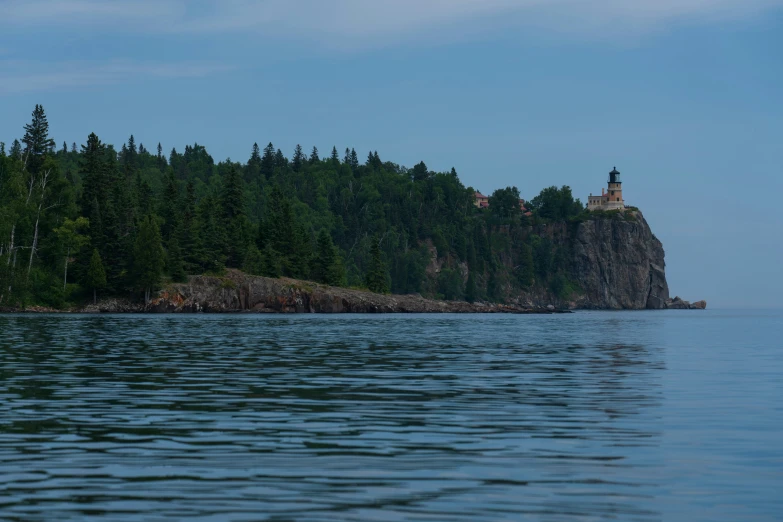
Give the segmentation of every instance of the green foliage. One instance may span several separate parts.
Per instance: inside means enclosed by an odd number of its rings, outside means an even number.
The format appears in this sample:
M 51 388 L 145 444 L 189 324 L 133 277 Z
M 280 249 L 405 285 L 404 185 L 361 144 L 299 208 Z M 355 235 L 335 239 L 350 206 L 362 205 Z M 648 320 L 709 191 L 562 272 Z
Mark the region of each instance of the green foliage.
M 167 256 L 167 262 L 166 264 L 169 275 L 174 282 L 183 282 L 187 281 L 187 276 L 184 265 L 184 261 L 181 249 L 179 243 L 179 241 L 175 235 L 168 241 Z
M 438 292 L 445 300 L 457 300 L 462 299 L 464 295 L 462 275 L 458 269 L 455 269 L 444 267 L 441 271 L 438 277 Z
M 85 278 L 84 284 L 88 288 L 93 290 L 94 302 L 97 302 L 97 292 L 105 288 L 107 283 L 106 275 L 100 255 L 97 249 L 93 249 L 93 251 Z
M 365 284 L 370 291 L 377 293 L 389 293 L 388 275 L 385 264 L 383 261 L 379 243 L 381 241 L 376 237 L 371 241 L 370 254 L 370 265 L 365 278 Z
M 346 283 L 346 277 L 344 265 L 338 252 L 334 245 L 330 234 L 323 228 L 319 233 L 317 240 L 316 254 L 313 259 L 311 274 L 313 280 L 332 286 L 344 286 Z
M 160 231 L 156 218 L 149 214 L 142 220 L 134 246 L 133 273 L 134 279 L 138 288 L 143 290 L 145 295 L 145 302 L 149 303 L 151 291 L 159 284 L 163 270 L 165 258 Z
M 554 221 L 565 220 L 571 217 L 580 215 L 584 210 L 584 206 L 579 199 L 574 199 L 570 187 L 564 186 L 558 189 L 555 185 L 544 190 L 530 202 L 530 206 L 538 216 L 545 219 Z
M 474 303 L 477 298 L 477 290 L 474 273 L 471 271 L 469 274 L 466 284 L 465 293 L 465 300 L 470 303 Z
M 557 236 L 560 230 L 574 231 L 579 221 L 590 219 L 633 219 L 632 214 L 615 217 L 585 211 L 567 187 L 546 189 L 528 204 L 534 214 L 530 220 L 520 211 L 520 190 L 511 186 L 494 191 L 487 211 L 474 207 L 474 190 L 461 184 L 456 171 L 434 172 L 422 161 L 410 169 L 382 159 L 376 150 L 362 152 L 363 164 L 355 149 L 334 147 L 326 158 L 297 146 L 290 160 L 270 143 L 262 148 L 253 143 L 247 164 L 214 160 L 203 145 L 193 144 L 165 155 L 161 146 L 152 154 L 132 136 L 117 150 L 92 132 L 82 145 L 54 149 L 43 108 L 37 106 L 20 142 L 17 138 L 0 157 L 0 305 L 63 302 L 68 298 L 69 278 L 87 287 L 93 254 L 97 250 L 105 275 L 105 294 L 121 295 L 143 289 L 146 299 L 166 273 L 173 281 L 185 281 L 187 274 L 224 273 L 226 266 L 269 277 L 309 278 L 329 285 L 365 286 L 376 292 L 418 293 L 428 297 L 502 300 L 526 291 L 566 293 L 572 281 L 569 238 Z M 458 268 L 465 261 L 469 267 L 467 282 Z M 435 245 L 437 260 L 430 251 Z

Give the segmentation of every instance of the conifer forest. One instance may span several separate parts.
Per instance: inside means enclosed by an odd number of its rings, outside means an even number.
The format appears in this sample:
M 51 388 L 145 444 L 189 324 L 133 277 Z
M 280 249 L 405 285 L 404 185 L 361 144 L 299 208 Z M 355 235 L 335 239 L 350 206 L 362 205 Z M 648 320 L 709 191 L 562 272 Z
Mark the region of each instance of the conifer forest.
M 585 219 L 585 209 L 567 187 L 549 187 L 530 200 L 515 187 L 497 189 L 490 197 L 487 209 L 475 206 L 475 189 L 462 185 L 456 171 L 432 172 L 423 161 L 410 168 L 383 159 L 377 151 L 361 155 L 350 146 L 323 151 L 296 146 L 289 156 L 273 144 L 257 145 L 249 137 L 247 161 L 215 161 L 203 144 L 165 151 L 160 143 L 138 144 L 132 135 L 118 149 L 92 132 L 80 143 L 59 143 L 51 136 L 44 108 L 36 105 L 29 123 L 20 126 L 20 137 L 0 144 L 0 306 L 39 305 L 60 308 L 113 295 L 146 300 L 167 281 L 181 282 L 195 274 L 220 274 L 231 267 L 256 275 L 309 280 L 330 285 L 361 288 L 380 293 L 417 294 L 440 299 L 501 301 L 521 291 L 544 291 L 566 296 L 572 290 L 569 245 L 542 231 Z

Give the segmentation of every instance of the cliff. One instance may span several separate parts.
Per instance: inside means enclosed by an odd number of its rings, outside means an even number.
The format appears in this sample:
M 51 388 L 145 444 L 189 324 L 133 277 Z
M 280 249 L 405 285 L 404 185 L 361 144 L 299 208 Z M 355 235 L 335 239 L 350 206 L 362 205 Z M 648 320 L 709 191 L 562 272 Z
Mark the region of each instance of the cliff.
M 665 255 L 662 243 L 657 239 L 640 211 L 628 211 L 623 214 L 616 214 L 585 221 L 578 224 L 572 238 L 572 269 L 574 277 L 583 292 L 576 303 L 579 308 L 611 309 L 665 309 L 669 300 L 669 290 L 665 273 Z

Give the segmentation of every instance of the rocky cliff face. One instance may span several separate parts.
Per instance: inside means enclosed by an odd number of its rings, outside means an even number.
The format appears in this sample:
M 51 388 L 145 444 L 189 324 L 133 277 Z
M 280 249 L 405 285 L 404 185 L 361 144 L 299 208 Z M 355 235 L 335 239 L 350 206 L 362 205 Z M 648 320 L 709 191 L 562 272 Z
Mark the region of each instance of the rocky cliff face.
M 669 300 L 669 290 L 665 275 L 664 249 L 661 243 L 654 235 L 640 211 L 628 211 L 624 214 L 586 221 L 579 224 L 575 230 L 572 244 L 574 277 L 584 292 L 575 304 L 580 308 L 609 309 L 665 309 Z

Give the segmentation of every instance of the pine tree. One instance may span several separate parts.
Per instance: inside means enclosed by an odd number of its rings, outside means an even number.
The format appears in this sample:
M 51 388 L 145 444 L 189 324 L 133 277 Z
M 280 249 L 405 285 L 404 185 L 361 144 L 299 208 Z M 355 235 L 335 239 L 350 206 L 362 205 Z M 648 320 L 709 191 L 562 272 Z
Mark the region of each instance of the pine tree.
M 272 278 L 279 278 L 282 272 L 281 265 L 280 254 L 272 248 L 270 244 L 267 244 L 261 254 L 261 266 L 260 275 Z
M 185 269 L 187 273 L 196 273 L 203 255 L 203 249 L 200 244 L 198 223 L 196 219 L 196 204 L 195 187 L 192 180 L 187 183 L 185 198 L 183 203 L 181 236 L 182 238 L 182 248 L 184 251 L 184 257 Z
M 334 145 L 331 154 L 331 160 L 334 165 L 339 165 L 339 154 L 336 148 Z
M 523 244 L 521 248 L 520 263 L 516 268 L 518 283 L 524 288 L 528 288 L 532 286 L 534 282 L 535 267 L 533 257 L 532 249 L 528 244 Z
M 277 149 L 275 156 L 275 167 L 278 168 L 282 168 L 286 167 L 288 162 L 284 155 L 280 149 Z
M 343 163 L 346 165 L 350 166 L 351 162 L 351 156 L 350 149 L 346 147 L 345 151 L 345 155 L 343 159 Z
M 315 281 L 332 286 L 343 286 L 345 278 L 345 271 L 344 266 L 337 250 L 333 243 L 331 236 L 326 229 L 321 229 L 317 239 L 316 254 L 313 260 L 313 265 L 311 271 L 311 276 Z
M 162 241 L 159 227 L 153 215 L 147 215 L 141 222 L 134 247 L 134 256 L 133 260 L 134 278 L 138 287 L 144 291 L 145 304 L 149 304 L 151 292 L 159 283 L 165 262 L 165 253 L 162 246 Z
M 318 148 L 314 146 L 311 153 L 309 160 L 310 163 L 312 164 L 316 163 L 320 161 L 319 153 Z
M 370 291 L 376 293 L 388 293 L 389 289 L 387 269 L 383 260 L 380 248 L 380 241 L 376 236 L 371 240 L 370 259 L 370 263 L 369 268 L 365 276 L 365 284 Z
M 67 143 L 64 141 L 63 143 L 62 154 L 65 155 L 69 152 L 68 151 Z
M 11 147 L 9 151 L 9 156 L 14 159 L 20 160 L 22 156 L 22 152 L 21 145 L 18 139 L 15 139 L 13 142 Z
M 95 133 L 91 133 L 87 139 L 87 144 L 82 146 L 82 151 L 80 165 L 80 173 L 83 180 L 82 199 L 82 206 L 83 208 L 91 204 L 95 200 L 99 207 L 105 207 L 109 191 L 109 181 L 107 178 L 107 166 L 105 160 L 106 152 L 106 148 Z
M 71 148 L 71 153 L 77 153 L 77 146 L 75 142 L 73 142 Z
M 25 145 L 24 153 L 26 166 L 31 172 L 36 172 L 43 162 L 43 157 L 54 144 L 54 141 L 48 136 L 49 126 L 43 107 L 37 104 L 32 114 L 32 119 L 31 123 L 24 126 L 25 134 L 22 141 Z
M 261 160 L 260 167 L 260 171 L 266 180 L 273 178 L 276 163 L 275 154 L 275 149 L 271 141 L 265 148 Z
M 353 171 L 359 168 L 359 162 L 357 153 L 356 153 L 355 149 L 351 149 L 350 165 Z
M 178 239 L 175 233 L 168 242 L 167 257 L 167 267 L 169 275 L 174 282 L 185 282 L 187 278 L 184 266 L 184 262 Z
M 263 275 L 262 271 L 263 269 L 262 262 L 262 255 L 255 243 L 251 242 L 246 249 L 246 253 L 242 268 L 245 273 L 253 275 Z
M 467 302 L 471 303 L 475 302 L 477 290 L 473 271 L 470 271 L 468 277 L 466 285 L 465 294 L 465 298 Z
M 125 160 L 125 164 L 128 168 L 130 172 L 137 168 L 137 156 L 138 152 L 135 143 L 134 135 L 130 135 L 128 142 L 124 159 Z
M 227 266 L 240 268 L 247 242 L 244 236 L 246 217 L 242 181 L 237 168 L 231 166 L 225 178 L 221 195 L 221 202 L 224 224 L 228 242 L 227 245 L 228 249 L 224 252 L 226 259 Z
M 161 203 L 161 215 L 164 220 L 162 233 L 165 241 L 170 241 L 173 235 L 174 231 L 178 229 L 180 212 L 178 184 L 173 170 L 169 170 L 169 174 L 164 191 L 163 199 Z
M 301 169 L 305 158 L 300 144 L 296 144 L 294 155 L 292 161 L 292 169 L 298 173 Z
M 6 157 L 5 142 L 0 142 L 0 157 Z
M 98 249 L 93 249 L 92 255 L 90 261 L 89 267 L 86 274 L 85 281 L 85 286 L 93 290 L 94 304 L 97 304 L 97 291 L 105 288 L 107 283 L 106 275 Z

